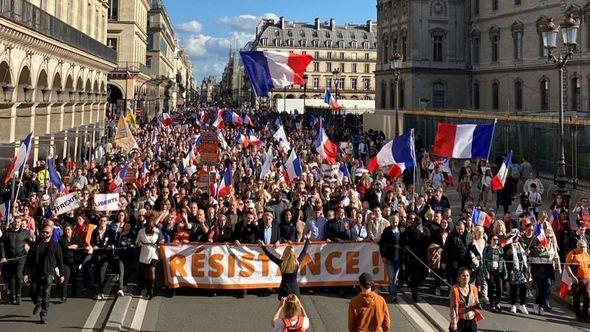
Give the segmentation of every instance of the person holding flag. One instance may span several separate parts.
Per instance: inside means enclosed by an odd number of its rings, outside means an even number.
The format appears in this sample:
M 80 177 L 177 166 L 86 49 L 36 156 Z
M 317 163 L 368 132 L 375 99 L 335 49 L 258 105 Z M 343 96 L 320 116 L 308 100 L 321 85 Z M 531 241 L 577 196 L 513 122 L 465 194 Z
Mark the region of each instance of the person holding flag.
M 530 251 L 529 261 L 531 266 L 531 275 L 537 291 L 534 304 L 534 313 L 541 316 L 545 310 L 551 310 L 549 303 L 551 296 L 553 282 L 556 274 L 561 274 L 561 266 L 554 234 L 549 222 L 540 221 L 537 225 L 533 234 L 534 238 Z M 541 215 L 542 219 L 544 214 L 546 220 L 546 214 L 542 213 Z

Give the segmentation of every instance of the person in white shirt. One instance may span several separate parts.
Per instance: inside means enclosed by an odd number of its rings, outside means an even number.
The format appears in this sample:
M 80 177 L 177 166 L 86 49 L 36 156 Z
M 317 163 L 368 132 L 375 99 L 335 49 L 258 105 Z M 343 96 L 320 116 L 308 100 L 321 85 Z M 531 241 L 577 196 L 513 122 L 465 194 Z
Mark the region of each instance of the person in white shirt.
M 156 268 L 158 261 L 157 247 L 158 243 L 162 241 L 159 229 L 155 227 L 155 215 L 149 215 L 144 228 L 139 231 L 136 240 L 136 245 L 141 248 L 140 253 L 139 260 L 145 272 L 147 293 L 145 294 L 149 300 L 153 297 L 154 283 L 156 271 Z
M 540 205 L 541 206 L 542 202 L 542 198 L 540 193 L 538 192 L 536 183 L 532 183 L 530 186 L 530 189 L 527 194 L 528 194 L 529 202 L 533 210 L 536 219 L 537 217 L 538 219 L 539 209 Z

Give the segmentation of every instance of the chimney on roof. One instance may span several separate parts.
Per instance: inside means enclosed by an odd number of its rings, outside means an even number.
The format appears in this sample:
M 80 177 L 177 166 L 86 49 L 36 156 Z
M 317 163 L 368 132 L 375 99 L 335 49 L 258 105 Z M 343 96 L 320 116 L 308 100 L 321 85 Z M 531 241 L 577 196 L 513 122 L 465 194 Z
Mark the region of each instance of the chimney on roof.
M 285 19 L 282 15 L 280 18 L 280 27 L 281 29 L 285 29 Z
M 373 24 L 372 20 L 368 20 L 366 23 L 368 32 L 373 32 Z
M 329 23 L 329 27 L 331 31 L 335 31 L 335 20 L 332 18 L 330 18 Z
M 315 29 L 319 31 L 321 27 L 320 19 L 316 17 L 314 22 L 315 24 Z

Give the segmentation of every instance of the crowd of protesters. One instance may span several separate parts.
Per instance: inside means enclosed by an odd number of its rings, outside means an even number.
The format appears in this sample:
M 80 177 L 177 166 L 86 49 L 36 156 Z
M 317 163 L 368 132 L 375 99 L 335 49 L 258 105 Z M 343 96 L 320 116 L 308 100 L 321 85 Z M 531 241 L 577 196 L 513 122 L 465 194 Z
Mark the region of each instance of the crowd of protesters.
M 458 173 L 452 171 L 449 160 L 435 159 L 416 137 L 417 169 L 408 168 L 400 178 L 389 178 L 386 171 L 371 173 L 364 167 L 386 142 L 384 133 L 372 131 L 362 132 L 360 116 L 348 114 L 322 121 L 329 138 L 339 146 L 338 162 L 347 166 L 350 175 L 324 176 L 316 146 L 318 119 L 298 114 L 282 114 L 242 108 L 242 119 L 247 113 L 248 122 L 233 125 L 227 118 L 222 129 L 213 128 L 217 107 L 184 108 L 172 115 L 172 124 L 166 124 L 160 119 L 138 124 L 133 133 L 141 148 L 124 152 L 109 140 L 105 140 L 95 149 L 92 158 L 81 163 L 57 157 L 54 164 L 65 186 L 61 189 L 53 187 L 45 160 L 40 160 L 25 169 L 11 213 L 4 224 L 0 247 L 2 274 L 11 302 L 20 305 L 24 276 L 31 276 L 39 263 L 26 254 L 50 237 L 61 249 L 55 261 L 62 301 L 84 289 L 93 289 L 97 299 L 102 299 L 109 270 L 116 273 L 117 294 L 125 295 L 128 281 L 136 279 L 148 298 L 154 296 L 154 285 L 161 277 L 158 271 L 158 244 L 200 242 L 269 245 L 310 241 L 372 241 L 379 244 L 381 256 L 390 276 L 388 293 L 391 301 L 396 301 L 399 286 L 410 286 L 413 301 L 419 301 L 418 289 L 429 275 L 434 278 L 434 294 L 450 293 L 452 329 L 472 331 L 473 310 L 458 310 L 457 302 L 472 290 L 464 284 L 466 279 L 477 288 L 474 304 L 485 303 L 491 311 L 501 311 L 501 303 L 508 302 L 510 311 L 528 314 L 526 297 L 534 297 L 534 313 L 541 315 L 549 309 L 553 282 L 558 278 L 564 263 L 573 280 L 573 296 L 579 321 L 587 321 L 590 283 L 587 227 L 590 223 L 590 209 L 584 197 L 570 211 L 559 194 L 547 210 L 542 208 L 543 185 L 527 158 L 512 165 L 504 189 L 497 191 L 495 207 L 490 182 L 501 162 L 464 162 Z M 199 160 L 200 135 L 207 130 L 217 131 L 220 138 L 220 161 L 207 169 Z M 304 171 L 298 179 L 287 180 L 281 168 L 290 151 L 272 136 L 281 125 L 285 130 L 290 148 L 296 150 Z M 120 192 L 120 210 L 112 213 L 94 211 L 91 200 L 96 193 Z M 56 215 L 52 203 L 58 196 L 78 192 L 81 207 L 67 214 Z M 232 172 L 232 193 L 221 197 L 211 193 L 207 178 L 215 183 L 226 168 Z M 295 252 L 287 257 L 272 259 L 295 278 L 298 271 L 282 263 L 297 264 Z M 485 227 L 474 224 L 471 217 L 475 209 L 487 212 L 493 221 Z M 268 174 L 260 178 L 266 153 L 271 146 L 276 151 Z M 248 136 L 251 132 L 260 141 L 246 146 L 237 140 L 238 133 Z M 288 279 L 281 289 L 281 298 L 299 287 Z M 461 200 L 460 206 L 452 206 L 447 194 L 451 191 L 457 191 Z M 126 181 L 113 187 L 119 170 L 128 167 Z M 540 240 L 535 230 L 540 223 L 547 240 Z M 445 286 L 460 285 L 458 293 Z M 296 300 L 288 298 L 285 306 Z

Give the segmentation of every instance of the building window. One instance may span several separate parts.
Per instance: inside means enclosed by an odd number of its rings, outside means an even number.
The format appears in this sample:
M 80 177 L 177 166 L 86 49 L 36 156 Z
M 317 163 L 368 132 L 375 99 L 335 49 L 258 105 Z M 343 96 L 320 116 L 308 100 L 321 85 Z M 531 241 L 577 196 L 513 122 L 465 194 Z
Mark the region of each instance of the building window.
M 473 64 L 479 64 L 480 60 L 480 47 L 481 41 L 480 37 L 473 37 L 472 42 L 472 54 L 473 58 L 472 60 Z
M 326 78 L 326 88 L 332 88 L 332 79 L 330 78 Z
M 365 70 L 364 71 L 365 73 L 369 73 L 371 72 L 370 69 L 370 64 L 365 64 L 364 67 Z
M 275 40 L 274 38 L 273 45 L 274 46 L 280 46 L 281 44 L 281 40 L 277 38 Z
M 111 20 L 118 20 L 118 0 L 109 0 L 108 6 L 109 4 L 108 15 L 108 19 Z M 71 7 L 70 9 L 67 10 L 71 10 Z
M 106 45 L 114 51 L 117 51 L 117 38 L 107 38 Z
M 332 59 L 332 52 L 330 51 L 327 52 L 327 57 L 328 59 Z
M 319 77 L 314 77 L 313 80 L 313 88 L 315 89 L 319 89 L 320 79 Z
M 545 78 L 541 80 L 540 87 L 540 95 L 541 99 L 540 106 L 541 110 L 548 110 L 549 108 L 549 81 Z
M 384 37 L 383 44 L 383 59 L 382 63 L 387 64 L 389 61 L 389 42 L 387 38 L 388 37 Z
M 398 51 L 398 41 L 397 37 L 393 37 L 392 40 L 391 44 L 392 52 L 393 53 L 397 53 Z
M 499 86 L 498 82 L 494 81 L 492 84 L 492 109 L 497 110 L 499 107 Z
M 371 90 L 371 88 L 370 79 L 366 78 L 364 79 L 363 80 L 363 86 L 364 90 Z
M 340 63 L 340 72 L 343 73 L 345 72 L 345 63 Z
M 523 109 L 523 83 L 520 81 L 516 81 L 515 84 L 515 106 L 516 110 L 520 110 L 519 111 Z
M 314 67 L 314 71 L 317 72 L 321 71 L 320 70 L 320 66 L 319 62 L 314 62 L 313 67 Z
M 498 5 L 499 1 L 497 0 L 492 0 L 492 9 L 494 10 L 498 10 Z
M 475 109 L 479 109 L 480 107 L 480 86 L 477 82 L 473 84 L 473 108 Z
M 342 78 L 337 80 L 336 79 L 337 88 L 341 89 L 345 89 L 345 82 L 344 78 Z
M 433 107 L 439 109 L 444 108 L 445 106 L 445 92 L 443 83 L 439 82 L 433 84 Z
M 300 47 L 306 47 L 307 45 L 307 40 L 300 40 L 299 45 L 300 43 Z
M 436 62 L 442 62 L 443 60 L 443 36 L 441 35 L 434 35 L 432 41 L 433 39 L 432 49 L 433 47 L 433 61 Z
M 353 90 L 357 90 L 358 86 L 357 85 L 358 81 L 357 78 L 352 78 L 351 81 L 351 89 Z
M 344 60 L 345 59 L 345 55 L 344 52 L 340 52 L 339 57 L 340 55 L 340 60 Z
M 492 30 L 490 35 L 491 41 L 491 61 L 493 62 L 497 62 L 499 58 L 499 43 L 500 39 L 499 30 Z
M 370 57 L 370 54 L 369 53 L 365 53 L 365 60 L 368 61 L 369 61 Z
M 387 85 L 386 81 L 382 81 L 381 94 L 381 100 L 380 105 L 381 103 L 381 109 L 385 109 L 386 107 L 386 95 Z
M 332 64 L 331 62 L 327 62 L 326 65 L 326 71 L 328 72 L 332 72 Z
M 318 46 L 319 48 L 319 40 L 313 40 L 312 42 L 312 46 L 317 48 Z
M 579 78 L 575 77 L 571 80 L 572 93 L 571 100 L 571 111 L 580 111 L 580 99 L 581 85 L 581 81 Z
M 352 66 L 352 71 L 353 73 L 357 73 L 357 63 L 353 63 Z
M 514 58 L 517 59 L 522 59 L 523 55 L 523 48 L 522 31 L 515 31 L 513 32 L 514 50 Z
M 357 59 L 357 53 L 352 53 L 351 56 L 351 60 L 356 61 Z
M 319 59 L 320 57 L 320 53 L 316 51 L 315 53 L 314 51 L 314 57 L 315 59 Z

